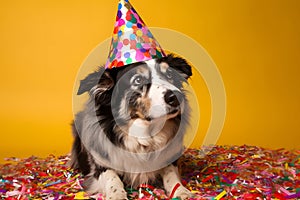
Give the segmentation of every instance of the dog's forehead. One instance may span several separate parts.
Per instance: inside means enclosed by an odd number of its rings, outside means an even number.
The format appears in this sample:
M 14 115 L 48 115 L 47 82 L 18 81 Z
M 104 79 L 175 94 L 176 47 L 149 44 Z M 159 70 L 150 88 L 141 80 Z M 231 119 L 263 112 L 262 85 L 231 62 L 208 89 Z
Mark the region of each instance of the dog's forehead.
M 150 72 L 151 74 L 150 70 L 151 71 L 149 67 L 145 64 L 141 65 L 136 68 L 136 73 L 140 74 L 147 78 L 150 78 Z
M 146 61 L 146 65 L 148 66 L 149 70 L 151 70 L 152 77 L 159 76 L 159 75 L 161 72 L 165 73 L 169 67 L 169 65 L 168 64 L 164 62 L 160 63 L 159 64 L 156 60 L 152 59 L 153 60 Z
M 155 67 L 155 66 L 157 63 L 155 59 L 153 59 L 151 60 L 145 61 L 145 62 L 148 66 L 148 67 L 152 68 L 150 67 Z
M 162 74 L 166 73 L 169 66 L 167 63 L 163 62 L 159 63 L 155 60 L 151 60 L 145 62 L 148 67 L 151 71 L 151 80 L 152 84 L 159 85 L 163 85 L 163 86 L 173 90 L 178 90 L 178 88 L 165 79 Z
M 160 85 L 164 85 L 164 86 L 174 90 L 177 90 L 177 88 L 171 83 L 167 80 L 166 79 L 164 74 L 166 74 L 168 69 L 170 66 L 165 62 L 158 62 L 154 59 L 151 60 L 147 61 L 146 61 L 141 64 L 136 66 L 135 71 L 135 73 L 139 74 L 143 76 L 147 79 L 150 80 L 151 78 L 151 83 L 153 84 Z

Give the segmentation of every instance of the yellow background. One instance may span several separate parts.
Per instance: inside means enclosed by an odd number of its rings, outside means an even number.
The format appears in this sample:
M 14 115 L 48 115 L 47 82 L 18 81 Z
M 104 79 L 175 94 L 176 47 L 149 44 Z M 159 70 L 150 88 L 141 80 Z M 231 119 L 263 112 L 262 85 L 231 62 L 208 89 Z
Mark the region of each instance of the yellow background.
M 263 1 L 257 0 L 189 0 L 185 1 L 173 0 L 130 0 L 148 26 L 170 28 L 186 34 L 194 39 L 206 49 L 216 63 L 224 81 L 227 97 L 227 114 L 224 128 L 218 144 L 245 144 L 276 148 L 300 148 L 299 124 L 300 116 L 300 0 L 267 0 Z M 58 155 L 68 153 L 71 146 L 72 139 L 69 125 L 72 119 L 72 91 L 76 75 L 82 62 L 94 47 L 111 36 L 116 12 L 117 0 L 64 0 L 60 1 L 36 0 L 13 0 L 0 2 L 0 96 L 0 121 L 1 129 L 0 158 L 11 156 L 27 156 L 31 155 L 44 156 L 52 153 Z M 204 124 L 208 124 L 208 116 L 203 116 Z M 203 107 L 204 111 L 210 109 Z M 194 147 L 199 143 L 194 142 Z

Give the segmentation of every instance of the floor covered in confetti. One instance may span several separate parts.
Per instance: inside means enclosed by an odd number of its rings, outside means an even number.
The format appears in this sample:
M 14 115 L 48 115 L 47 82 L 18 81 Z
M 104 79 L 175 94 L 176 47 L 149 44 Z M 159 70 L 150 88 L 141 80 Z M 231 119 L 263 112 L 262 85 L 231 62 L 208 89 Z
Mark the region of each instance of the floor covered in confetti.
M 180 160 L 180 169 L 182 176 L 182 182 L 194 195 L 193 199 L 257 199 L 300 199 L 300 150 L 288 151 L 284 149 L 271 150 L 253 146 L 215 146 L 201 149 L 188 149 Z M 0 198 L 9 200 L 20 199 L 51 199 L 55 200 L 62 199 L 94 199 L 98 200 L 105 199 L 103 195 L 88 196 L 81 188 L 82 176 L 65 165 L 68 160 L 67 156 L 56 157 L 52 155 L 46 158 L 31 157 L 24 159 L 8 158 L 5 164 L 0 164 Z M 127 188 L 128 199 L 158 199 L 156 200 L 170 199 L 165 193 L 163 189 L 148 185 L 137 189 Z

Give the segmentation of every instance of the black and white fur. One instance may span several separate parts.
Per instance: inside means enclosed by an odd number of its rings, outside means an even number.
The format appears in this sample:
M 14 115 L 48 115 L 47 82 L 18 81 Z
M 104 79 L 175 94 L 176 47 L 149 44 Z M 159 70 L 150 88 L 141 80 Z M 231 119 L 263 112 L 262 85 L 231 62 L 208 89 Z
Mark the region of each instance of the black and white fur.
M 107 199 L 127 199 L 127 195 L 123 186 L 136 187 L 143 183 L 153 184 L 161 178 L 165 189 L 169 195 L 176 184 L 180 182 L 180 186 L 175 192 L 174 197 L 187 198 L 192 194 L 181 184 L 176 161 L 183 151 L 183 137 L 188 124 L 189 106 L 182 86 L 192 74 L 190 65 L 183 59 L 172 54 L 163 58 L 132 64 L 125 67 L 106 70 L 102 68 L 86 77 L 81 83 L 78 91 L 78 95 L 89 92 L 90 97 L 83 111 L 77 114 L 73 126 L 74 143 L 70 162 L 73 168 L 80 169 L 85 176 L 84 187 L 89 194 L 104 193 Z

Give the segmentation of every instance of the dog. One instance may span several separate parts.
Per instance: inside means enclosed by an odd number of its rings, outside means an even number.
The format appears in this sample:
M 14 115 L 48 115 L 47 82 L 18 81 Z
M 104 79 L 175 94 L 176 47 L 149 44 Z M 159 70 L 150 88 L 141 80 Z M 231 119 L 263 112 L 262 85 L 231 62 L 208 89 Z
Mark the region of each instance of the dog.
M 155 184 L 159 179 L 168 194 L 185 200 L 191 196 L 191 192 L 182 185 L 179 174 L 177 164 L 178 159 L 184 150 L 183 143 L 183 138 L 189 123 L 189 115 L 190 109 L 184 88 L 184 84 L 188 84 L 187 80 L 192 76 L 192 69 L 186 60 L 170 53 L 165 57 L 132 64 L 119 68 L 107 69 L 101 68 L 80 81 L 80 85 L 77 94 L 89 93 L 89 99 L 81 112 L 77 113 L 72 127 L 74 138 L 70 162 L 72 167 L 81 171 L 84 176 L 83 188 L 90 194 L 103 193 L 107 199 L 117 200 L 128 198 L 123 186 L 137 187 L 141 184 Z

